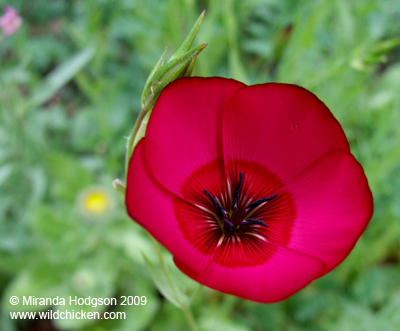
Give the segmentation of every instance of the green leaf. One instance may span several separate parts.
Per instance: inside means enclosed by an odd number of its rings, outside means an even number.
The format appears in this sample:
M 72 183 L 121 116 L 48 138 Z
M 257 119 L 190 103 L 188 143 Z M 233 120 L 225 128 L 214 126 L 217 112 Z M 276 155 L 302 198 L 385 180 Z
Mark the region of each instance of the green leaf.
M 400 38 L 395 38 L 391 39 L 385 40 L 379 43 L 373 48 L 372 53 L 376 55 L 381 55 L 387 53 L 391 51 L 395 48 L 400 45 Z
M 157 265 L 152 262 L 143 254 L 144 261 L 150 272 L 152 278 L 154 282 L 158 289 L 167 300 L 177 307 L 181 309 L 184 303 L 187 302 L 187 298 L 177 287 L 173 288 L 166 276 L 164 271 L 161 266 Z
M 89 46 L 77 54 L 71 59 L 58 67 L 53 71 L 47 75 L 43 82 L 34 90 L 33 95 L 31 99 L 28 103 L 30 108 L 35 108 L 48 101 L 59 89 L 70 81 L 92 58 L 95 53 L 95 49 L 93 46 Z

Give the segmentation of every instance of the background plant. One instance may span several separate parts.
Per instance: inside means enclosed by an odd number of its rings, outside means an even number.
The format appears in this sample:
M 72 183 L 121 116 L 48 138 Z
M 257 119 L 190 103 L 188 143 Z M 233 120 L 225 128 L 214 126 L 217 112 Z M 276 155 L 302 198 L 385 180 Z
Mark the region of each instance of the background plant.
M 166 60 L 176 50 L 203 9 L 208 10 L 195 44 L 209 44 L 198 58 L 194 75 L 231 77 L 250 84 L 274 81 L 298 84 L 308 88 L 323 100 L 342 124 L 351 144 L 352 151 L 363 165 L 374 195 L 375 214 L 367 230 L 347 260 L 335 270 L 286 301 L 271 305 L 261 305 L 221 294 L 205 288 L 194 299 L 193 312 L 200 327 L 205 330 L 395 330 L 400 323 L 400 207 L 400 46 L 400 3 L 396 0 L 321 0 L 313 1 L 267 0 L 217 1 L 171 0 L 97 0 L 77 1 L 45 0 L 7 2 L 0 0 L 0 6 L 13 5 L 25 20 L 22 27 L 13 35 L 3 39 L 0 45 L 0 288 L 2 300 L 1 330 L 22 330 L 23 322 L 10 320 L 9 311 L 16 308 L 8 303 L 11 295 L 106 297 L 125 295 L 147 295 L 147 306 L 131 306 L 126 319 L 95 323 L 89 320 L 56 320 L 53 327 L 62 330 L 187 330 L 186 322 L 181 312 L 159 294 L 144 264 L 142 252 L 154 263 L 157 259 L 147 235 L 125 215 L 123 203 L 111 186 L 113 178 L 123 178 L 126 136 L 128 135 L 141 108 L 140 97 L 148 74 L 167 45 Z M 170 257 L 164 252 L 184 291 L 191 294 L 197 286 L 174 269 Z M 123 312 L 123 306 L 109 308 Z M 97 200 L 103 208 L 95 208 Z M 71 309 L 61 306 L 54 309 Z

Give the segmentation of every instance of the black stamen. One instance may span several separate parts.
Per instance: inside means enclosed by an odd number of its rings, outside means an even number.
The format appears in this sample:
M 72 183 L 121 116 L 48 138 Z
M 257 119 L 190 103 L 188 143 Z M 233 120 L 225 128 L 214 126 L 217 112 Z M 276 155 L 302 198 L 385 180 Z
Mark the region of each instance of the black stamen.
M 277 193 L 273 195 L 268 197 L 257 200 L 254 202 L 250 204 L 245 208 L 246 212 L 247 213 L 254 209 L 263 203 L 274 199 L 277 197 L 278 197 L 278 193 Z
M 232 206 L 232 210 L 237 210 L 239 201 L 239 194 L 243 184 L 244 178 L 243 172 L 241 170 L 240 172 L 240 176 L 239 181 L 236 187 L 234 194 L 233 202 Z
M 217 208 L 221 215 L 225 218 L 228 216 L 228 212 L 221 206 L 217 200 L 211 193 L 206 190 L 204 190 L 204 192 L 211 201 Z
M 224 219 L 223 218 L 224 227 L 225 225 L 228 226 L 231 230 L 234 226 L 234 224 L 229 221 L 230 220 Z
M 257 224 L 265 227 L 268 228 L 268 225 L 264 222 L 258 219 L 251 218 L 247 218 L 249 219 L 246 219 L 239 223 L 239 225 L 248 225 Z

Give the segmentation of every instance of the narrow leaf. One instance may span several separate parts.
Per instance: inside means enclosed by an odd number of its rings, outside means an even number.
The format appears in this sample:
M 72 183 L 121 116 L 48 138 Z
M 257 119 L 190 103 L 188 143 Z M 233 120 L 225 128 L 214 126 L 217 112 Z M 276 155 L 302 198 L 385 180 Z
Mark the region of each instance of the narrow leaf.
M 58 90 L 72 79 L 92 58 L 95 52 L 95 48 L 92 46 L 90 46 L 85 49 L 77 54 L 71 59 L 58 67 L 53 71 L 47 75 L 43 82 L 39 85 L 33 93 L 33 95 L 29 103 L 30 108 L 39 106 L 51 99 Z
M 182 302 L 186 302 L 185 295 L 177 290 L 172 289 L 170 285 L 164 272 L 160 266 L 153 264 L 143 253 L 143 257 L 146 265 L 157 288 L 167 300 L 177 307 L 182 309 Z

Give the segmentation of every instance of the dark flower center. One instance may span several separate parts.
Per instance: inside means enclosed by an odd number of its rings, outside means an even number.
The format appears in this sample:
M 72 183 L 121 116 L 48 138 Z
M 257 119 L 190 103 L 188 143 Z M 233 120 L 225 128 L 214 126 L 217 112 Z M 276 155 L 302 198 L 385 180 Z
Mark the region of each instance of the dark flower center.
M 214 218 L 221 228 L 225 236 L 234 235 L 239 235 L 251 231 L 251 229 L 254 225 L 268 228 L 268 225 L 263 221 L 257 218 L 252 218 L 251 216 L 256 209 L 267 202 L 272 200 L 279 196 L 277 193 L 271 196 L 259 199 L 247 205 L 243 208 L 239 207 L 240 194 L 243 186 L 244 178 L 243 172 L 240 171 L 239 181 L 233 193 L 233 201 L 229 210 L 225 209 L 211 193 L 204 189 L 204 192 L 216 208 L 215 213 L 213 213 Z
M 218 159 L 197 169 L 185 180 L 181 187 L 183 199 L 176 197 L 174 201 L 174 210 L 179 228 L 184 236 L 193 246 L 196 250 L 211 258 L 213 262 L 225 267 L 243 267 L 260 265 L 266 262 L 274 253 L 278 245 L 286 245 L 291 237 L 291 229 L 296 216 L 296 211 L 293 199 L 277 175 L 269 171 L 265 167 L 254 161 L 234 160 L 224 163 L 225 160 Z

